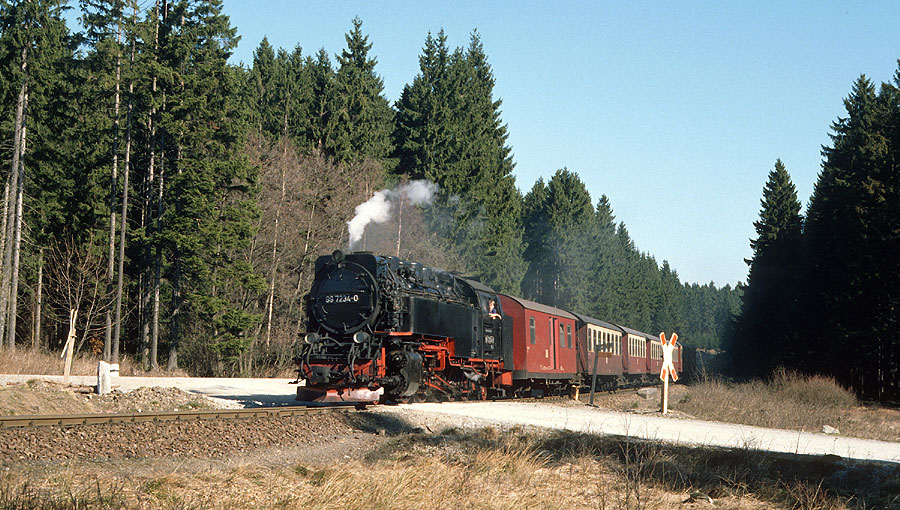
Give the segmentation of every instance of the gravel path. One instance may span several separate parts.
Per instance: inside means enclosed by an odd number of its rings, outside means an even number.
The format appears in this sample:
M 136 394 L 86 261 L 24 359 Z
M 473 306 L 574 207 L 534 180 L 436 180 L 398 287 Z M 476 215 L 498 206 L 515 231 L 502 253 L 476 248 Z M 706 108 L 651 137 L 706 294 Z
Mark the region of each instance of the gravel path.
M 845 458 L 900 463 L 900 443 L 884 442 L 813 433 L 790 431 L 689 419 L 606 411 L 576 404 L 508 402 L 458 402 L 437 404 L 414 404 L 395 406 L 377 406 L 375 414 L 386 416 L 393 414 L 399 418 L 428 428 L 482 426 L 488 425 L 505 426 L 519 425 L 593 433 L 629 436 L 672 443 L 741 448 L 810 455 L 835 455 Z M 236 379 L 119 377 L 118 384 L 120 391 L 128 391 L 145 386 L 174 387 L 190 393 L 212 397 L 230 407 L 254 407 L 264 405 L 293 405 L 296 388 L 288 379 Z M 53 376 L 0 376 L 0 384 L 27 381 L 31 379 L 62 380 Z M 96 384 L 96 377 L 73 377 L 71 382 L 84 385 Z M 184 433 L 193 436 L 213 433 L 203 429 Z
M 734 424 L 606 411 L 585 406 L 556 405 L 541 403 L 498 402 L 456 402 L 436 404 L 428 403 L 399 406 L 410 411 L 455 417 L 462 424 L 491 424 L 501 426 L 521 425 L 581 432 L 628 436 L 673 443 L 739 448 L 808 455 L 835 455 L 849 459 L 882 461 L 900 463 L 900 443 L 876 441 L 821 434 L 773 429 Z
M 290 379 L 213 378 L 171 377 L 117 377 L 113 384 L 113 388 L 123 392 L 128 392 L 143 387 L 156 387 L 177 388 L 189 393 L 206 396 L 215 399 L 225 407 L 245 408 L 276 405 L 297 405 L 295 400 L 297 387 Z M 0 375 L 0 385 L 12 383 L 22 383 L 35 379 L 63 383 L 63 376 L 35 375 Z M 71 385 L 97 386 L 97 376 L 71 376 L 69 381 Z

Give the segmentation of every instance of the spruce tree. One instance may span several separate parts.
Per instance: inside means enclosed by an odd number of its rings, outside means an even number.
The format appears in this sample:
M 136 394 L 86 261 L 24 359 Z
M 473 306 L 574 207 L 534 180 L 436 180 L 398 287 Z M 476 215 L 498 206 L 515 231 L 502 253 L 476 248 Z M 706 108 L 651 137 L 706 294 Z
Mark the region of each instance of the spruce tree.
M 354 17 L 353 28 L 345 37 L 347 46 L 337 58 L 338 69 L 335 75 L 331 101 L 332 114 L 329 120 L 331 137 L 325 151 L 338 160 L 346 162 L 368 158 L 384 161 L 391 151 L 390 133 L 393 114 L 388 101 L 383 95 L 383 79 L 374 72 L 377 60 L 369 56 L 372 45 L 362 31 L 362 20 Z
M 650 333 L 655 334 L 663 331 L 670 332 L 675 332 L 682 336 L 685 332 L 685 323 L 683 315 L 685 302 L 683 288 L 676 271 L 672 269 L 668 262 L 664 261 L 659 271 L 659 277 L 658 300 L 652 312 L 652 323 Z
M 854 83 L 849 97 L 843 102 L 848 115 L 832 124 L 832 146 L 823 148 L 823 168 L 810 201 L 807 232 L 810 268 L 807 298 L 808 324 L 813 333 L 824 339 L 822 364 L 814 368 L 834 374 L 864 396 L 881 399 L 897 391 L 896 344 L 892 339 L 898 300 L 896 277 L 899 267 L 893 249 L 897 249 L 896 206 L 890 199 L 896 197 L 897 173 L 892 144 L 896 137 L 897 98 L 893 87 L 883 86 L 880 94 L 864 75 Z
M 556 171 L 544 190 L 539 181 L 526 199 L 530 207 L 525 228 L 525 238 L 536 244 L 527 251 L 529 268 L 526 281 L 528 290 L 540 289 L 540 294 L 529 295 L 547 304 L 584 312 L 588 309 L 592 275 L 591 245 L 594 238 L 594 212 L 589 193 L 577 174 L 566 169 Z M 537 202 L 542 194 L 544 200 Z
M 252 107 L 251 111 L 254 119 L 254 127 L 258 133 L 276 140 L 282 134 L 281 116 L 277 105 L 279 100 L 279 91 L 275 89 L 276 76 L 277 72 L 275 52 L 265 36 L 253 54 L 253 66 L 249 73 L 251 101 Z
M 606 195 L 602 195 L 595 208 L 594 218 L 596 238 L 592 241 L 592 267 L 591 308 L 587 312 L 596 317 L 607 318 L 607 320 L 617 320 L 614 315 L 620 286 L 623 281 L 624 269 L 621 262 L 624 252 L 616 237 L 617 226 L 610 201 Z
M 308 147 L 323 153 L 331 143 L 330 138 L 333 125 L 331 118 L 333 114 L 332 107 L 334 80 L 334 73 L 328 53 L 324 49 L 320 49 L 316 54 L 315 58 L 307 56 L 304 69 L 311 91 L 311 102 L 306 110 L 306 114 L 308 129 L 305 143 L 298 143 L 302 147 Z
M 746 261 L 750 267 L 747 286 L 743 295 L 743 307 L 732 352 L 738 370 L 743 373 L 765 375 L 778 365 L 795 366 L 806 353 L 800 342 L 802 331 L 800 323 L 798 304 L 803 263 L 801 256 L 801 239 L 802 221 L 796 189 L 780 158 L 770 173 L 764 187 L 759 220 L 753 223 L 758 237 L 750 242 L 753 252 L 752 258 Z M 772 335 L 771 331 L 778 331 L 778 335 Z
M 168 42 L 177 72 L 168 84 L 172 95 L 166 99 L 171 108 L 163 125 L 171 138 L 174 173 L 168 181 L 162 236 L 170 252 L 169 278 L 173 288 L 168 368 L 178 367 L 178 352 L 186 338 L 195 341 L 191 348 L 214 353 L 219 363 L 237 363 L 252 341 L 251 330 L 261 317 L 250 306 L 246 294 L 263 293 L 266 284 L 240 255 L 252 238 L 258 207 L 255 201 L 258 185 L 258 170 L 241 154 L 250 117 L 240 106 L 238 94 L 241 78 L 236 70 L 227 66 L 227 59 L 236 42 L 235 30 L 221 11 L 221 1 L 178 4 L 174 10 L 173 39 Z M 197 369 L 213 371 L 219 366 L 201 366 Z M 239 373 L 245 367 L 232 365 Z
M 397 103 L 394 134 L 398 164 L 396 172 L 415 179 L 427 179 L 439 185 L 443 197 L 433 216 L 435 221 L 445 213 L 452 219 L 442 232 L 458 246 L 469 272 L 498 289 L 517 293 L 526 267 L 522 259 L 522 223 L 521 198 L 512 175 L 513 165 L 505 128 L 500 119 L 500 101 L 493 98 L 494 79 L 477 32 L 473 33 L 467 49 L 458 48 L 451 54 L 447 48 L 445 35 L 442 30 L 435 39 L 429 32 L 420 60 L 420 74 L 406 87 Z
M 548 190 L 543 178 L 539 178 L 523 200 L 523 222 L 524 226 L 523 241 L 525 245 L 523 257 L 527 267 L 521 286 L 524 297 L 540 302 L 545 302 L 549 298 L 545 293 L 545 282 L 548 272 L 547 263 L 550 259 L 551 239 L 546 208 Z
M 11 349 L 15 347 L 18 311 L 20 268 L 26 259 L 22 243 L 26 227 L 25 213 L 38 203 L 25 205 L 26 200 L 31 200 L 25 190 L 39 173 L 35 165 L 41 158 L 31 156 L 43 154 L 58 141 L 48 130 L 53 114 L 49 109 L 60 85 L 61 59 L 67 55 L 68 33 L 61 17 L 62 3 L 55 0 L 33 0 L 13 3 L 3 0 L 0 4 L 0 63 L 3 75 L 0 107 L 5 112 L 0 123 L 3 135 L 7 168 L 3 197 L 2 228 L 0 232 L 0 329 L 0 346 L 4 343 Z

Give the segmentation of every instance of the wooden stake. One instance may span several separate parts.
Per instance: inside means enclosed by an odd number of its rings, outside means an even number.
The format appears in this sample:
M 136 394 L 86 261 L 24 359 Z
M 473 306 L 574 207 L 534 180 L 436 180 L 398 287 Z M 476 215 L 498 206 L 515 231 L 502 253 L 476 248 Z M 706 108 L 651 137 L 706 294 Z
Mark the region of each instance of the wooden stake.
M 69 330 L 67 339 L 64 350 L 65 354 L 64 383 L 68 385 L 70 376 L 73 353 L 75 335 L 76 333 L 75 328 L 78 311 L 75 308 L 70 311 L 70 317 Z
M 667 414 L 668 389 L 668 374 L 663 380 L 663 397 L 662 414 Z

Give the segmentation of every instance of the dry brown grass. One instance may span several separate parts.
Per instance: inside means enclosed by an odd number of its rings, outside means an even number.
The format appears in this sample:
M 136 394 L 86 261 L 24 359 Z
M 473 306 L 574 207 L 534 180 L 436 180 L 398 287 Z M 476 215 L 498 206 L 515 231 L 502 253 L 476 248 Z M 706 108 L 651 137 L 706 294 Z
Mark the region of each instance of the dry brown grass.
M 237 458 L 225 463 L 209 461 L 178 462 L 171 460 L 107 463 L 97 466 L 74 463 L 64 466 L 19 466 L 0 475 L 0 509 L 23 510 L 35 508 L 290 509 L 385 509 L 438 510 L 531 508 L 550 509 L 595 508 L 605 510 L 655 510 L 683 508 L 835 510 L 895 508 L 900 502 L 900 467 L 846 463 L 837 459 L 807 458 L 753 452 L 681 448 L 626 439 L 567 433 L 542 433 L 485 429 L 476 433 L 407 434 L 360 460 L 335 459 L 328 464 L 310 465 L 279 459 Z
M 18 375 L 63 375 L 65 366 L 64 359 L 60 359 L 60 353 L 50 353 L 45 351 L 19 348 L 14 351 L 0 349 L 0 373 Z M 143 370 L 138 360 L 128 356 L 122 356 L 119 363 L 121 376 L 144 376 L 155 377 L 164 376 L 175 377 L 188 375 L 181 370 L 169 372 L 160 368 L 150 371 Z M 71 376 L 97 375 L 97 365 L 101 358 L 97 355 L 85 353 L 78 353 L 73 358 L 71 370 Z
M 837 428 L 842 435 L 890 441 L 900 441 L 900 411 L 872 406 L 862 406 L 850 391 L 842 387 L 831 378 L 819 376 L 808 376 L 786 371 L 777 371 L 769 381 L 753 381 L 737 384 L 717 379 L 708 379 L 688 386 L 688 391 L 675 402 L 671 402 L 671 408 L 705 420 L 727 422 L 766 427 L 817 432 L 821 432 L 824 425 Z

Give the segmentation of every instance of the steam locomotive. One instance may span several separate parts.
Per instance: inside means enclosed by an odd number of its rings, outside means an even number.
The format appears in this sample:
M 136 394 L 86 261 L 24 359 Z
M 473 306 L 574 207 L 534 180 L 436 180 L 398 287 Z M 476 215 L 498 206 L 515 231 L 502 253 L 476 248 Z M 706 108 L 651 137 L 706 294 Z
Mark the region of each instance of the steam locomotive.
M 377 256 L 367 252 L 335 253 L 317 258 L 313 285 L 305 300 L 308 331 L 301 336 L 295 359 L 298 365 L 298 379 L 307 382 L 298 388 L 297 400 L 357 402 L 480 399 L 563 393 L 588 381 L 599 380 L 598 387 L 610 388 L 651 381 L 654 368 L 658 374 L 662 359 L 661 341 L 656 337 L 524 299 L 501 294 L 476 281 L 394 257 Z M 676 369 L 681 370 L 680 346 L 676 358 Z

